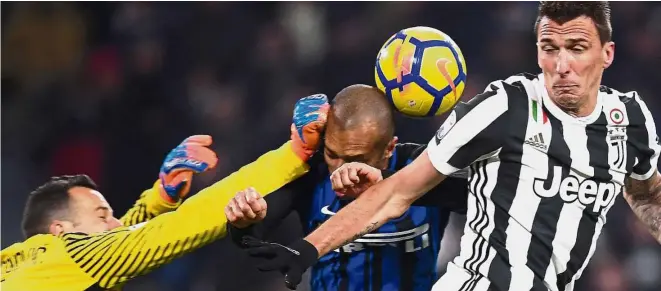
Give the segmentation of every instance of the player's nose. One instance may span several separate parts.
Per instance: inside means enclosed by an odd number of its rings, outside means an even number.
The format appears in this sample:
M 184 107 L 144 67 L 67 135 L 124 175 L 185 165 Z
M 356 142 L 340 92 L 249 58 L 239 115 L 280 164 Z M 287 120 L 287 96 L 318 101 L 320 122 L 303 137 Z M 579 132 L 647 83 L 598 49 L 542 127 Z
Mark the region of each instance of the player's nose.
M 109 220 L 108 225 L 109 230 L 111 230 L 119 227 L 123 225 L 122 224 L 117 218 L 113 217 Z
M 566 50 L 560 50 L 560 51 L 557 55 L 555 70 L 556 70 L 556 73 L 564 75 L 569 73 L 570 69 L 570 60 L 571 56 L 569 54 Z

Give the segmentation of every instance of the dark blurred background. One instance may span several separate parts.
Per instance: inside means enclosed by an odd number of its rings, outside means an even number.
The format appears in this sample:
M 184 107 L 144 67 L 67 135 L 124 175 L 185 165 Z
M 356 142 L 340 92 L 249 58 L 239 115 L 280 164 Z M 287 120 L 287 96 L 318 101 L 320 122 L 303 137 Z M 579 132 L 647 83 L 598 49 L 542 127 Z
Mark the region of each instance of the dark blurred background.
M 95 179 L 117 213 L 122 213 L 156 180 L 160 164 L 168 151 L 187 136 L 200 133 L 212 134 L 220 161 L 217 171 L 196 177 L 196 190 L 210 184 L 287 140 L 293 105 L 298 98 L 319 92 L 332 96 L 347 85 L 356 83 L 373 84 L 373 65 L 378 50 L 388 37 L 402 28 L 421 25 L 435 27 L 449 34 L 460 45 L 468 64 L 468 84 L 464 100 L 483 90 L 488 82 L 522 72 L 538 72 L 533 30 L 537 2 L 398 2 L 378 3 L 268 2 L 219 3 L 209 2 L 100 2 L 38 3 L 2 2 L 2 248 L 22 239 L 19 220 L 27 193 L 53 175 L 86 173 Z M 590 266 L 580 281 L 579 290 L 627 291 L 661 291 L 661 247 L 650 237 L 621 199 L 609 214 L 609 222 Z M 656 94 L 661 91 L 661 3 L 620 2 L 612 4 L 616 55 L 614 65 L 605 74 L 604 83 L 621 91 L 638 90 L 661 125 L 661 103 Z M 127 285 L 126 290 L 284 290 L 279 274 L 259 274 L 242 253 L 223 239 Z M 417 120 L 398 118 L 398 134 L 401 141 L 427 142 L 441 122 L 443 118 Z M 438 269 L 456 254 L 464 217 L 457 216 L 448 231 Z M 282 225 L 282 240 L 300 234 L 299 226 Z

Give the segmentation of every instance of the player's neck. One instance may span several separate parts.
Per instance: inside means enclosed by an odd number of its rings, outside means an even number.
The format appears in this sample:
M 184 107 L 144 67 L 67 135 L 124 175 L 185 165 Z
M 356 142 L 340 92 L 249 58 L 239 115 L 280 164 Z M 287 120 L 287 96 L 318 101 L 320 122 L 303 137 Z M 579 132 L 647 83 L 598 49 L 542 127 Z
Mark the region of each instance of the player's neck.
M 579 102 L 570 102 L 573 100 L 562 100 L 562 98 L 557 98 L 548 94 L 543 94 L 544 103 L 550 114 L 564 122 L 587 124 L 591 123 L 597 120 L 600 115 L 601 110 L 600 99 L 596 89 L 594 95 L 582 98 Z
M 582 97 L 580 101 L 576 102 L 569 100 L 564 99 L 553 96 L 549 96 L 551 100 L 557 108 L 561 110 L 568 115 L 574 118 L 580 119 L 585 118 L 593 114 L 598 104 L 598 95 L 599 89 L 595 88 L 594 90 L 590 90 L 591 93 L 588 96 Z
M 557 106 L 566 113 L 571 116 L 575 118 L 583 118 L 591 115 L 594 111 L 596 107 L 597 103 L 597 99 L 595 94 L 594 98 L 590 97 L 581 104 L 577 106 L 564 106 L 560 102 L 556 102 L 556 100 L 553 100 L 556 106 Z

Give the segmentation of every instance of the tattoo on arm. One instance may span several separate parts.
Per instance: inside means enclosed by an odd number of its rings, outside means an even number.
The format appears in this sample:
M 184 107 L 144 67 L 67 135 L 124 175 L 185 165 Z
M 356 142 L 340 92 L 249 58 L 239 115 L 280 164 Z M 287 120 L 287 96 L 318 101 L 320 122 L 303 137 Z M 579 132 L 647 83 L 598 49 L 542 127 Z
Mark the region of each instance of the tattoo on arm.
M 371 224 L 367 226 L 364 230 L 355 235 L 351 238 L 343 242 L 343 246 L 354 241 L 367 234 L 373 231 L 377 228 L 378 222 L 372 222 Z
M 625 197 L 634 212 L 637 216 L 648 228 L 653 237 L 661 243 L 661 178 L 657 172 L 653 177 L 645 181 L 639 181 L 629 178 L 625 182 L 626 195 Z

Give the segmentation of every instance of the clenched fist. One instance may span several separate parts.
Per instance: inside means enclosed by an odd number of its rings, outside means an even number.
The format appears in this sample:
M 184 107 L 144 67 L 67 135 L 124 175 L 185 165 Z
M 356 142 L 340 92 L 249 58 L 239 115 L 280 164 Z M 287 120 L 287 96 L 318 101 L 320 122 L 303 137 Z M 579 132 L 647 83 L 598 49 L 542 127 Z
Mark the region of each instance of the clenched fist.
M 363 163 L 353 162 L 344 164 L 333 172 L 330 178 L 333 190 L 337 193 L 338 196 L 343 197 L 355 198 L 372 186 L 383 179 L 382 172 L 378 169 Z
M 225 212 L 228 222 L 237 228 L 245 228 L 264 219 L 267 212 L 267 203 L 263 198 L 254 188 L 250 187 L 248 189 L 238 192 L 225 208 Z

